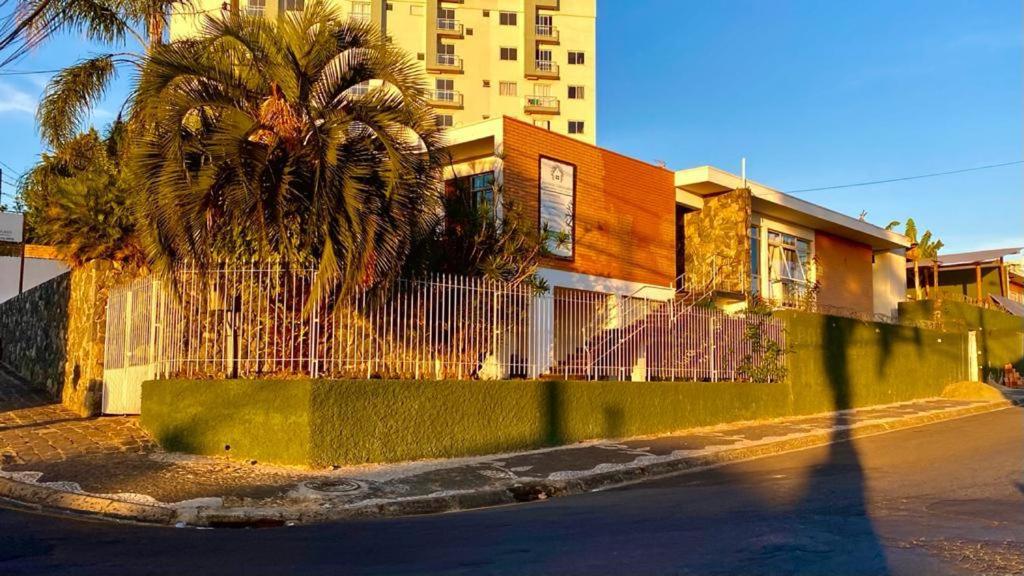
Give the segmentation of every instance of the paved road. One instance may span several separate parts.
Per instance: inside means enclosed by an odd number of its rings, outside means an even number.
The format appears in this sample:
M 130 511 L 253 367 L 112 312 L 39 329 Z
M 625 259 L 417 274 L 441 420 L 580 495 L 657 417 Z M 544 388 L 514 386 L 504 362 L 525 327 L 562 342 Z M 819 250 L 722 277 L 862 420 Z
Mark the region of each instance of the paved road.
M 110 525 L 0 510 L 0 574 L 524 574 L 822 574 L 1022 574 L 1024 568 L 1024 410 L 1007 410 L 724 467 L 609 491 L 513 507 L 427 517 L 260 530 L 210 531 Z

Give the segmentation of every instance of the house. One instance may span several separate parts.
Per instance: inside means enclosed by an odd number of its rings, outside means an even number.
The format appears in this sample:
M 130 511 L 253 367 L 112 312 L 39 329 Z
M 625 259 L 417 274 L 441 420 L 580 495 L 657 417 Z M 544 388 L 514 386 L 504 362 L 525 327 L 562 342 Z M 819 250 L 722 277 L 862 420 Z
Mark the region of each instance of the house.
M 552 256 L 543 259 L 538 273 L 556 292 L 568 290 L 613 293 L 657 300 L 711 294 L 726 308 L 742 308 L 749 296 L 759 296 L 783 306 L 798 306 L 810 301 L 823 309 L 864 317 L 895 316 L 898 302 L 905 298 L 905 254 L 910 242 L 906 237 L 709 166 L 673 171 L 560 135 L 505 116 L 449 131 L 450 163 L 447 178 L 474 178 L 481 182 L 496 182 L 503 195 L 547 229 L 563 234 L 565 242 L 551 248 Z
M 1020 255 L 1021 247 L 1008 247 L 960 253 L 941 254 L 935 259 L 923 259 L 918 262 L 918 276 L 923 298 L 945 297 L 984 306 L 996 305 L 1006 309 L 1010 302 L 1024 303 L 1024 277 L 1006 261 L 1006 257 Z M 907 288 L 913 290 L 915 285 L 913 262 L 907 262 Z

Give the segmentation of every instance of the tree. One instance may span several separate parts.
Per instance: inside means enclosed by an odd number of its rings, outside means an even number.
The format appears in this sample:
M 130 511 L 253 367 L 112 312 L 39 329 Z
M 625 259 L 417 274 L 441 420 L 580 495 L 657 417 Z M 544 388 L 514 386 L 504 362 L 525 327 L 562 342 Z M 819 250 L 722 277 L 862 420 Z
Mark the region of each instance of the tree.
M 386 284 L 400 273 L 412 241 L 437 206 L 440 130 L 426 101 L 427 91 L 417 64 L 367 25 L 350 23 L 322 4 L 309 2 L 301 13 L 291 12 L 274 21 L 256 16 L 205 17 L 201 37 L 155 47 L 146 58 L 132 97 L 132 120 L 145 127 L 133 141 L 131 175 L 140 192 L 136 213 L 149 260 L 157 272 L 165 272 L 185 258 L 204 268 L 228 254 L 274 255 L 289 261 L 311 260 L 319 268 L 313 298 L 324 298 L 331 291 Z
M 502 283 L 515 284 L 525 283 L 539 290 L 546 290 L 546 285 L 535 273 L 542 257 L 550 254 L 549 245 L 557 245 L 561 235 L 539 228 L 521 209 L 517 203 L 505 196 L 500 180 L 493 176 L 501 170 L 496 168 L 495 172 L 448 180 L 441 200 L 442 210 L 435 213 L 425 230 L 425 234 L 416 240 L 414 250 L 409 260 L 406 273 L 413 276 L 433 272 L 449 273 L 466 276 L 482 276 Z M 473 187 L 470 178 L 482 178 L 483 187 Z
M 26 213 L 27 236 L 33 241 L 55 246 L 62 257 L 77 266 L 94 259 L 105 259 L 133 266 L 142 266 L 144 261 L 129 208 L 129 191 L 122 177 L 120 156 L 123 143 L 123 124 L 115 122 L 104 138 L 93 129 L 68 141 L 55 151 L 43 154 L 39 163 L 24 176 L 19 185 L 19 201 Z
M 0 54 L 6 53 L 0 60 L 0 67 L 14 61 L 55 34 L 65 32 L 77 33 L 89 40 L 113 46 L 115 50 L 80 60 L 55 74 L 47 86 L 37 112 L 37 119 L 42 137 L 52 148 L 56 148 L 77 134 L 92 107 L 99 101 L 118 72 L 118 68 L 139 66 L 145 52 L 163 43 L 168 16 L 172 10 L 191 7 L 191 0 L 0 0 L 14 2 L 12 13 L 0 22 Z M 123 50 L 136 42 L 137 51 Z
M 919 263 L 921 259 L 930 259 L 933 267 L 933 285 L 937 292 L 938 286 L 938 252 L 945 246 L 940 239 L 934 239 L 931 231 L 927 229 L 918 241 L 916 224 L 912 218 L 908 218 L 905 225 L 904 235 L 911 241 L 911 247 L 907 252 L 907 259 L 913 262 L 914 285 L 917 300 L 923 299 L 920 282 Z M 901 222 L 893 221 L 886 226 L 886 230 L 894 230 Z

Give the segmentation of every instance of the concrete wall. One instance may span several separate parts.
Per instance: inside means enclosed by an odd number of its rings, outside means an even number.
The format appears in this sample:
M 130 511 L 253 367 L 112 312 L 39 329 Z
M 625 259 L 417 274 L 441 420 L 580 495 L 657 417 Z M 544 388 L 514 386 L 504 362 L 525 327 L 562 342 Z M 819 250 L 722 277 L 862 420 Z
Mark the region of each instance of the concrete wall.
M 818 296 L 818 303 L 824 306 L 853 311 L 857 313 L 870 315 L 874 314 L 872 283 L 873 285 L 872 252 L 870 246 L 819 231 L 815 233 L 817 266 L 817 277 L 820 282 L 820 290 Z
M 903 249 L 892 250 L 875 252 L 872 268 L 873 284 L 873 299 L 874 313 L 885 316 L 894 317 L 898 315 L 898 304 L 906 299 L 907 290 L 905 280 L 906 257 Z
M 69 271 L 69 267 L 61 261 L 54 259 L 25 257 L 23 290 L 28 290 Z M 0 256 L 0 303 L 17 295 L 19 287 L 20 257 Z

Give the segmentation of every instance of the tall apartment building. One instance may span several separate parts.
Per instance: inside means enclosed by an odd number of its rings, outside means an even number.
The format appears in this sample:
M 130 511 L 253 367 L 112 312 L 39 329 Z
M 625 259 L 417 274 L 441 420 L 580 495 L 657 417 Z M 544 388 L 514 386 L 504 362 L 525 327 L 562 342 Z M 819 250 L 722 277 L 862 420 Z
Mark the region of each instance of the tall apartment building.
M 594 144 L 596 137 L 596 0 L 332 0 L 345 17 L 376 23 L 390 39 L 422 62 L 433 92 L 432 102 L 443 125 L 457 127 L 506 115 Z M 303 9 L 304 0 L 233 0 L 239 8 L 273 17 L 284 11 Z M 191 15 L 173 15 L 171 22 L 171 38 L 193 35 L 198 21 Z M 197 0 L 194 11 L 217 10 L 222 0 Z

